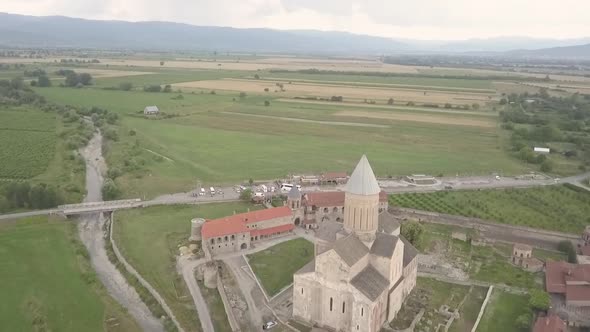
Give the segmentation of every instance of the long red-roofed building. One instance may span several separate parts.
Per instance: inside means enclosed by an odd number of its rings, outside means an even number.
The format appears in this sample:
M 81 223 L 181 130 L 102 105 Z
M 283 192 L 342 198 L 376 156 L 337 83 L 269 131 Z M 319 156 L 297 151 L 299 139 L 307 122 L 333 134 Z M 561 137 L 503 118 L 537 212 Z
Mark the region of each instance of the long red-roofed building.
M 247 249 L 254 242 L 269 238 L 288 234 L 292 232 L 294 228 L 292 210 L 286 206 L 268 209 L 258 210 L 206 221 L 201 229 L 202 243 L 204 251 L 210 255 Z
M 305 216 L 303 219 L 308 221 L 313 220 L 317 223 L 329 220 L 341 222 L 343 219 L 343 211 L 345 203 L 345 192 L 341 191 L 329 191 L 324 192 L 312 192 L 304 194 L 302 201 Z M 379 195 L 379 213 L 388 209 L 388 195 L 382 190 Z

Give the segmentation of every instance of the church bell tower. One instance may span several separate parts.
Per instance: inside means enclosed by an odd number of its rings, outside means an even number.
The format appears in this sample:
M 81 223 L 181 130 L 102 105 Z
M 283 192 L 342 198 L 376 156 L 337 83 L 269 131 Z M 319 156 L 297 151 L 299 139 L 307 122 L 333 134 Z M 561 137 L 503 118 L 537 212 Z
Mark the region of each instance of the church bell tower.
M 379 194 L 381 190 L 370 165 L 365 155 L 363 155 L 348 181 L 345 189 L 344 222 L 344 229 L 348 232 L 354 233 L 364 242 L 371 243 L 375 239 L 375 235 L 378 227 L 379 203 Z

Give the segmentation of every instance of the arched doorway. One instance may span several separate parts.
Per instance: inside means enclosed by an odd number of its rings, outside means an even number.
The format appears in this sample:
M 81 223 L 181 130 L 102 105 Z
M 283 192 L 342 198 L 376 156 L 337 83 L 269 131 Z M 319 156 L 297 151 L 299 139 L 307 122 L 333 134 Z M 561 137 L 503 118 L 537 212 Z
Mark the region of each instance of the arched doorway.
M 297 226 L 301 225 L 300 224 L 300 219 L 298 216 L 294 221 L 294 225 Z
M 241 249 L 242 250 L 247 249 L 247 244 L 246 243 L 242 243 L 240 247 Z

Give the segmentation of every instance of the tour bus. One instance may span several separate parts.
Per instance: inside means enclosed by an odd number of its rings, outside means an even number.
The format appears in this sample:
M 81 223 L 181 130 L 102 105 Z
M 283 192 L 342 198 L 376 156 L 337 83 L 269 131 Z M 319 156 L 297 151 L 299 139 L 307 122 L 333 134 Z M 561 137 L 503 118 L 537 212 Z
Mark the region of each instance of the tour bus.
M 292 189 L 294 185 L 292 184 L 287 183 L 283 183 L 282 185 L 281 183 L 281 191 L 285 193 L 287 193 Z M 296 185 L 298 189 L 301 189 L 301 187 L 300 185 Z

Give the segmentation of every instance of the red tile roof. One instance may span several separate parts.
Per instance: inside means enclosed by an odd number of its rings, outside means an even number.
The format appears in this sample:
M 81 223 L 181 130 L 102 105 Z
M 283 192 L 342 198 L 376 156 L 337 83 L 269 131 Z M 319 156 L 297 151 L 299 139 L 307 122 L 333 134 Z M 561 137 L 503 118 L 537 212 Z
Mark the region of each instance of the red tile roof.
M 201 233 L 202 237 L 207 238 L 219 237 L 222 236 L 240 233 L 245 233 L 249 231 L 244 222 L 238 220 L 226 219 L 219 219 L 215 220 L 208 221 L 202 226 Z
M 533 332 L 566 332 L 566 325 L 564 321 L 556 315 L 551 315 L 547 317 L 539 317 L 535 323 L 533 330 Z
M 557 262 L 551 261 L 546 262 L 546 284 L 547 292 L 553 293 L 566 294 L 566 301 L 590 301 L 590 264 L 572 264 L 561 261 Z
M 277 233 L 281 233 L 293 230 L 296 227 L 292 224 L 284 224 L 286 225 L 281 225 L 279 226 L 262 229 L 257 229 L 251 230 L 251 236 L 260 236 L 269 235 Z
M 345 196 L 345 192 L 341 191 L 334 191 L 330 192 L 311 192 L 306 194 L 306 206 L 312 206 L 314 205 L 319 207 L 334 206 L 344 206 Z M 388 195 L 384 191 L 380 191 L 379 198 L 380 202 L 384 202 L 388 200 Z
M 229 216 L 209 221 L 204 224 L 201 232 L 202 236 L 208 238 L 234 234 L 243 232 L 247 232 L 250 230 L 245 225 L 263 221 L 283 217 L 291 216 L 292 212 L 289 207 L 285 206 L 273 208 L 254 211 Z

